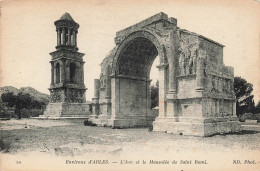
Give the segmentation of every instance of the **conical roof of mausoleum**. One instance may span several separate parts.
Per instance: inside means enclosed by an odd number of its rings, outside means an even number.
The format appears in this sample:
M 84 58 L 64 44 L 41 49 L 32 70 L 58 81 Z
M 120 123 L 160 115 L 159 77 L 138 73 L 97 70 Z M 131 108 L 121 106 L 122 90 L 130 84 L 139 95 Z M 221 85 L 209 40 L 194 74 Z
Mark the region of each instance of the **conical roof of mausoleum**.
M 75 22 L 69 13 L 65 12 L 67 13 L 64 13 L 60 19 L 61 20 L 69 20 Z
M 60 19 L 54 22 L 55 26 L 58 27 L 72 27 L 77 29 L 79 28 L 79 24 L 76 22 L 74 20 L 68 12 L 67 12 L 63 14 Z

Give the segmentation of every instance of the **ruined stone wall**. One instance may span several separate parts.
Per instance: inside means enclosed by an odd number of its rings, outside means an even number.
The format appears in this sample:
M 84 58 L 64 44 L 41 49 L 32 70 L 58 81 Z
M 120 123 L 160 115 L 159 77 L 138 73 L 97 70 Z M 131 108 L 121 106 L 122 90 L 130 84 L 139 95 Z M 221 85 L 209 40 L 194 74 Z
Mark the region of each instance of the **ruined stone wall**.
M 200 35 L 195 34 L 190 32 L 186 30 L 180 30 L 179 33 L 180 46 L 178 55 L 177 74 L 177 93 L 178 101 L 177 105 L 178 111 L 178 116 L 185 116 L 190 111 L 189 115 L 198 116 L 200 115 L 206 117 L 219 117 L 230 116 L 235 115 L 234 104 L 234 99 L 235 99 L 233 87 L 234 72 L 232 67 L 228 67 L 224 65 L 223 60 L 223 45 L 208 39 Z M 204 92 L 202 93 L 203 100 L 196 100 L 196 98 L 200 98 L 196 90 L 199 76 L 198 67 L 202 67 L 202 76 L 201 74 L 202 80 L 201 86 Z M 202 103 L 203 108 L 200 110 L 194 110 L 200 107 Z M 202 66 L 199 66 L 199 60 L 202 60 Z
M 233 85 L 234 87 L 234 71 L 232 67 L 225 66 L 223 62 L 223 46 L 216 43 L 208 40 L 205 38 L 200 37 L 200 49 L 206 52 L 205 71 L 205 80 L 204 85 L 205 91 L 204 96 L 206 97 L 203 101 L 204 105 L 203 114 L 206 117 L 223 117 L 235 115 L 234 106 L 235 97 L 234 90 Z
M 201 117 L 202 106 L 201 105 L 201 99 L 181 99 L 183 100 L 178 100 L 178 112 L 179 116 L 186 117 Z
M 196 91 L 195 93 L 196 85 L 196 79 L 195 75 L 189 75 L 191 76 L 182 77 L 178 77 L 178 85 L 177 83 L 178 89 L 178 99 L 192 98 L 196 97 Z

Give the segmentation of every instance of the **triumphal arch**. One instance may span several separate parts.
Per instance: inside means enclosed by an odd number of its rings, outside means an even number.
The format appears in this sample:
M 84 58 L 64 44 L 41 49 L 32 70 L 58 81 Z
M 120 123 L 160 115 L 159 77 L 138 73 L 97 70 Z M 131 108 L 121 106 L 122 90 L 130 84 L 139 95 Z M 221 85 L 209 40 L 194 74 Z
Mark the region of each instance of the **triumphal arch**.
M 123 30 L 117 32 L 115 39 L 115 46 L 106 57 L 101 64 L 101 70 L 100 79 L 94 80 L 95 91 L 93 101 L 93 112 L 89 120 L 99 125 L 122 128 L 152 126 L 154 131 L 164 131 L 170 133 L 189 135 L 206 136 L 218 133 L 234 132 L 239 131 L 240 126 L 236 116 L 236 112 L 235 97 L 233 85 L 234 75 L 234 68 L 224 65 L 223 60 L 223 45 L 198 34 L 182 29 L 177 26 L 177 19 L 169 17 L 163 13 L 159 13 Z M 157 67 L 159 71 L 159 116 L 154 119 L 151 113 L 150 81 L 150 70 L 154 60 L 158 56 L 161 62 Z

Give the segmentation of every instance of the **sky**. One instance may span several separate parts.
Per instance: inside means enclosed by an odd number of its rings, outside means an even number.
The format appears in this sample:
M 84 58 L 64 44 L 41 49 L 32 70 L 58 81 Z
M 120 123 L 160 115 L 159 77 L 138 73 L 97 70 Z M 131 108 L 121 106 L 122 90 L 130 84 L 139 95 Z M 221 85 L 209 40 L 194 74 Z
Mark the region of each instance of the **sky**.
M 222 0 L 199 0 L 195 1 L 187 0 L 130 0 L 126 1 L 118 0 L 80 0 L 76 1 L 66 0 L 43 0 L 2 0 L 0 3 L 1 7 L 0 30 L 0 86 L 13 86 L 18 88 L 28 86 L 30 86 L 44 93 L 49 93 L 48 89 L 50 84 L 51 78 L 50 62 L 51 57 L 49 53 L 55 51 L 56 41 L 56 33 L 54 23 L 57 20 L 66 12 L 70 13 L 72 17 L 80 26 L 78 33 L 78 43 L 79 52 L 85 53 L 84 60 L 86 62 L 84 70 L 85 84 L 88 89 L 86 93 L 87 100 L 91 100 L 94 94 L 94 79 L 99 78 L 100 70 L 100 64 L 109 52 L 115 45 L 114 40 L 116 32 L 143 20 L 160 12 L 166 13 L 170 17 L 175 17 L 178 21 L 178 27 L 200 34 L 220 43 L 225 45 L 224 52 L 224 62 L 226 66 L 233 66 L 235 71 L 235 76 L 240 76 L 244 78 L 254 86 L 255 101 L 260 100 L 260 83 L 259 79 L 260 71 L 260 2 L 252 0 L 220 1 Z M 158 79 L 158 72 L 156 66 L 159 63 L 157 58 L 152 68 L 151 75 L 151 79 L 155 80 Z

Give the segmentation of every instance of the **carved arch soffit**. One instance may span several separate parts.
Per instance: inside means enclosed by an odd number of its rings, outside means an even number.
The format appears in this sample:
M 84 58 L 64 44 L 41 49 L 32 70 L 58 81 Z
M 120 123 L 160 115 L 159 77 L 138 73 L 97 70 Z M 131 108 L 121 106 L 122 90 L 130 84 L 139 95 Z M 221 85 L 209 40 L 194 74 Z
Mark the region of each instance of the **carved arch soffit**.
M 142 37 L 143 38 L 145 38 L 149 40 L 153 43 L 157 50 L 160 60 L 160 62 L 166 62 L 168 61 L 167 57 L 168 58 L 167 54 L 163 51 L 164 42 L 155 32 L 145 29 L 147 30 L 138 30 L 131 33 L 126 36 L 121 40 L 120 39 L 120 44 L 119 41 L 120 38 L 116 38 L 118 42 L 117 43 L 117 49 L 115 52 L 113 60 L 111 69 L 113 75 L 117 74 L 118 63 L 119 57 L 121 54 L 125 49 L 134 39 Z
M 80 62 L 79 62 L 75 60 L 67 60 L 65 65 L 67 66 L 65 67 L 70 67 L 70 66 L 73 62 L 76 66 L 76 68 L 80 68 L 81 66 Z

